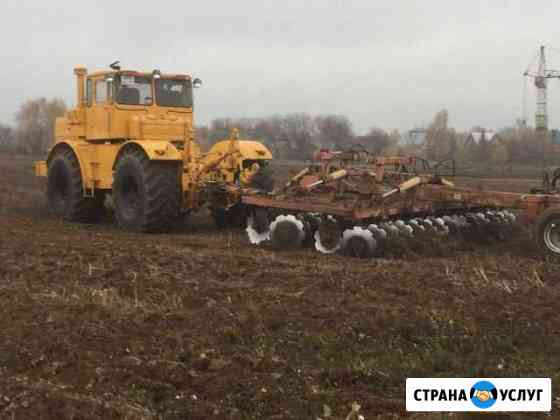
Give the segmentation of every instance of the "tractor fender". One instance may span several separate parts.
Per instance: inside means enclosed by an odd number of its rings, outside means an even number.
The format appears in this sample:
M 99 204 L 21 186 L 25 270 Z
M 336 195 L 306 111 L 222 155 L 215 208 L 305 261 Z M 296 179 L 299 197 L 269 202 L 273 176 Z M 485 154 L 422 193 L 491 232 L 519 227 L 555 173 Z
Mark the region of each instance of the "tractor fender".
M 178 162 L 182 161 L 182 153 L 171 143 L 167 141 L 129 141 L 123 144 L 98 144 L 84 141 L 68 140 L 62 140 L 57 143 L 49 150 L 46 161 L 41 161 L 35 162 L 35 173 L 39 176 L 48 176 L 48 165 L 53 156 L 60 150 L 69 148 L 73 152 L 79 164 L 81 177 L 84 190 L 96 188 L 105 189 L 111 189 L 112 183 L 112 170 L 114 170 L 116 163 L 121 155 L 131 148 L 135 148 L 143 151 L 150 160 L 167 161 L 171 161 Z
M 143 151 L 149 160 L 168 161 L 182 161 L 183 159 L 182 152 L 174 146 L 171 142 L 167 141 L 148 140 L 146 141 L 128 141 L 121 146 L 113 163 L 113 168 L 114 168 L 120 157 L 130 149 L 138 149 Z
M 235 149 L 239 152 L 241 159 L 256 160 L 272 160 L 272 154 L 268 148 L 263 143 L 249 140 L 238 140 L 235 144 Z M 222 140 L 214 144 L 210 150 L 209 154 L 224 155 L 230 152 L 231 146 L 230 140 Z
M 57 143 L 49 150 L 45 164 L 42 166 L 40 161 L 35 164 L 44 167 L 44 175 L 41 173 L 42 176 L 47 176 L 48 165 L 52 157 L 60 150 L 68 148 L 72 151 L 77 160 L 79 164 L 82 181 L 84 189 L 86 187 L 85 183 L 86 177 L 85 169 L 81 155 L 78 150 L 79 146 L 84 143 L 70 140 L 65 140 Z

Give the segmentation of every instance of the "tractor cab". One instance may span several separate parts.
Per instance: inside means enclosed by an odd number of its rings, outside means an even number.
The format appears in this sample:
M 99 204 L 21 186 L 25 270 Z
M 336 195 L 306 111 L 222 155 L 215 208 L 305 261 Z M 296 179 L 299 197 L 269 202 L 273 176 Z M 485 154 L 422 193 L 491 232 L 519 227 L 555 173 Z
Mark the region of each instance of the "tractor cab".
M 156 139 L 170 141 L 183 140 L 185 132 L 184 125 L 192 127 L 193 89 L 201 85 L 200 79 L 193 79 L 189 74 L 163 74 L 158 70 L 149 73 L 127 70 L 100 71 L 89 74 L 82 68 L 76 68 L 75 73 L 78 80 L 78 101 L 80 112 L 77 120 L 83 124 L 82 130 L 86 140 L 94 142 L 135 138 L 139 140 L 144 139 Z M 72 121 L 60 121 L 59 133 L 61 138 L 72 125 Z

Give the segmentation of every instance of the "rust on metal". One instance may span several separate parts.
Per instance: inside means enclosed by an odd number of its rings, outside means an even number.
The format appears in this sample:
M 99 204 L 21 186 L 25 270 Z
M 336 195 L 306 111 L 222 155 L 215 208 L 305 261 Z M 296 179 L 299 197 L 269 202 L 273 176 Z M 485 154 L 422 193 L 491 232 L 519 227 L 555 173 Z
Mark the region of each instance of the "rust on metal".
M 560 205 L 560 195 L 551 193 L 534 195 L 494 191 L 484 191 L 457 187 L 451 182 L 434 173 L 421 173 L 416 169 L 417 159 L 413 157 L 374 157 L 359 153 L 322 151 L 316 157 L 319 162 L 304 169 L 286 183 L 281 190 L 271 194 L 261 194 L 254 192 L 242 194 L 241 202 L 249 206 L 296 213 L 314 213 L 357 221 L 394 219 L 402 217 L 411 217 L 476 210 L 481 208 L 496 209 L 522 209 L 532 221 L 547 208 L 553 205 Z

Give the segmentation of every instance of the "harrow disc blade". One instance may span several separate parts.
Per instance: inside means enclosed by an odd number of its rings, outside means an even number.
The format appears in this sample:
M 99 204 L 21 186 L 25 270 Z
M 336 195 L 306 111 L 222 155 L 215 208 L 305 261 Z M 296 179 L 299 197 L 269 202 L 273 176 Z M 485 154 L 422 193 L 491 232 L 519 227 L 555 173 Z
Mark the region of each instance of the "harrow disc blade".
M 474 217 L 478 219 L 481 222 L 488 225 L 489 221 L 485 214 L 481 212 L 474 214 Z
M 316 231 L 314 235 L 315 243 L 315 248 L 320 252 L 326 254 L 331 254 L 339 250 L 341 246 L 341 245 L 340 241 L 330 247 L 325 246 L 321 240 L 321 236 L 319 231 Z
M 405 223 L 401 220 L 397 220 L 394 224 L 404 236 L 411 237 L 415 236 L 414 235 L 414 229 L 410 226 Z
M 412 219 L 408 221 L 408 224 L 412 226 L 415 231 L 424 232 L 426 231 L 426 227 L 417 219 Z
M 377 242 L 386 240 L 388 236 L 387 231 L 375 224 L 371 224 L 368 227 L 368 229 L 373 235 Z
M 469 229 L 470 225 L 467 219 L 464 215 L 456 215 L 452 216 L 452 218 L 463 231 Z
M 434 226 L 434 222 L 433 224 L 432 221 L 426 218 L 427 219 L 419 219 L 419 223 L 424 227 L 429 234 L 433 234 L 434 235 L 438 233 L 438 229 Z
M 269 218 L 268 212 L 263 209 L 255 209 L 252 215 L 248 217 L 246 230 L 248 234 L 249 240 L 251 244 L 259 244 L 270 239 Z
M 500 219 L 503 223 L 508 225 L 511 223 L 510 220 L 504 211 L 498 211 L 496 212 L 495 213 L 496 217 Z
M 297 248 L 301 246 L 305 238 L 305 232 L 304 223 L 292 215 L 279 215 L 270 225 L 270 238 L 273 245 L 280 248 Z
M 316 230 L 314 235 L 315 243 L 315 248 L 322 253 L 331 254 L 339 250 L 341 246 L 342 236 L 342 232 L 335 219 L 330 217 L 323 221 L 318 225 L 318 229 Z
M 462 226 L 462 225 L 459 220 L 451 216 L 442 216 L 442 218 L 448 228 L 450 233 L 453 234 L 457 234 L 461 232 Z
M 246 230 L 250 243 L 258 245 L 259 244 L 270 239 L 270 229 L 263 232 L 258 232 L 255 227 L 252 217 L 248 217 L 248 224 Z
M 354 228 L 345 230 L 342 237 L 342 248 L 345 254 L 354 257 L 363 258 L 372 257 L 377 247 L 377 242 L 370 230 L 355 226 Z
M 510 211 L 506 210 L 502 212 L 504 213 L 505 218 L 510 222 L 508 223 L 513 224 L 515 223 L 517 219 L 515 214 Z
M 304 240 L 304 244 L 305 246 L 313 244 L 315 240 L 314 235 L 318 228 L 321 222 L 320 216 L 316 214 L 312 213 L 308 213 L 303 216 L 304 231 L 305 235 Z
M 392 222 L 388 222 L 380 225 L 382 230 L 383 230 L 387 233 L 388 237 L 393 238 L 400 236 L 400 231 L 397 226 L 395 226 Z
M 485 214 L 487 219 L 489 220 L 489 226 L 488 228 L 491 235 L 496 239 L 504 241 L 508 239 L 511 226 L 510 224 L 500 212 L 491 211 L 487 211 Z
M 448 235 L 449 233 L 449 227 L 448 227 L 443 219 L 439 217 L 432 217 L 431 220 L 433 224 L 436 228 L 439 234 Z

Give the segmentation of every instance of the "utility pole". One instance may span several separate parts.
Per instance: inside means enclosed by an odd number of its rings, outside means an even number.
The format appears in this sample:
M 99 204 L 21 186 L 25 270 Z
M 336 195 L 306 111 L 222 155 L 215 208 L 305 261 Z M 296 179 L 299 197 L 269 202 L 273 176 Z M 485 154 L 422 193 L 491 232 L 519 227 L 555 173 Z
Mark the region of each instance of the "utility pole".
M 535 85 L 537 92 L 537 100 L 535 118 L 535 127 L 537 131 L 548 130 L 547 96 L 547 86 L 546 67 L 545 46 L 540 46 L 539 61 L 537 73 L 534 79 Z
M 544 45 L 540 47 L 538 54 L 538 65 L 536 71 L 532 71 L 530 67 L 522 74 L 526 77 L 530 77 L 534 79 L 534 83 L 537 93 L 536 101 L 535 128 L 538 130 L 548 130 L 548 120 L 547 97 L 547 83 L 548 79 L 556 78 L 560 78 L 560 71 L 556 70 L 548 69 L 546 61 L 545 47 Z
M 549 135 L 548 126 L 547 88 L 547 83 L 548 79 L 556 78 L 560 78 L 560 71 L 556 70 L 547 69 L 545 46 L 541 45 L 538 54 L 538 64 L 536 72 L 532 72 L 530 68 L 524 72 L 524 76 L 533 78 L 536 91 L 536 100 L 535 127 L 540 148 L 541 148 L 543 167 L 546 166 L 546 161 L 547 153 L 546 146 Z

